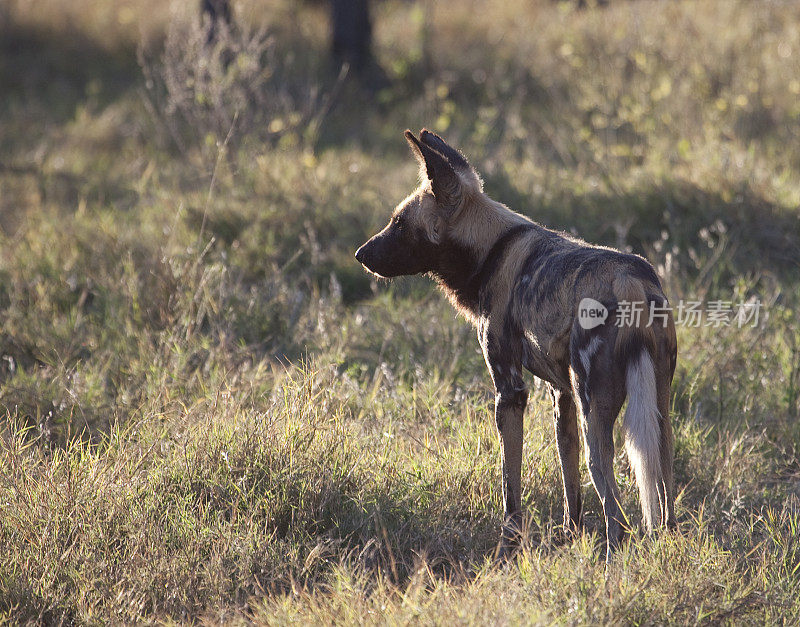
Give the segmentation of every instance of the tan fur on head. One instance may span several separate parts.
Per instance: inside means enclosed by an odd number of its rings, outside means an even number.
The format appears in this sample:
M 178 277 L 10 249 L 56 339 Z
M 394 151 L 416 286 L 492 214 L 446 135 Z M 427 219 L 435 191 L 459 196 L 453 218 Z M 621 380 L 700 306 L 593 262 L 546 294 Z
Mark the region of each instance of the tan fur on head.
M 429 187 L 422 184 L 418 189 L 401 202 L 395 209 L 393 213 L 393 218 L 403 216 L 415 228 L 424 232 L 429 241 L 438 243 L 446 228 L 446 219 L 438 209 L 436 201 Z
M 454 168 L 443 154 L 418 140 L 411 131 L 407 130 L 405 135 L 414 156 L 419 163 L 419 187 L 396 208 L 395 215 L 402 212 L 424 231 L 432 242 L 439 242 L 445 233 L 460 244 L 475 251 L 479 257 L 486 252 L 504 229 L 529 220 L 485 195 L 481 178 L 475 170 L 462 158 L 465 165 Z M 436 171 L 442 176 L 448 177 L 447 204 L 437 197 L 432 175 Z

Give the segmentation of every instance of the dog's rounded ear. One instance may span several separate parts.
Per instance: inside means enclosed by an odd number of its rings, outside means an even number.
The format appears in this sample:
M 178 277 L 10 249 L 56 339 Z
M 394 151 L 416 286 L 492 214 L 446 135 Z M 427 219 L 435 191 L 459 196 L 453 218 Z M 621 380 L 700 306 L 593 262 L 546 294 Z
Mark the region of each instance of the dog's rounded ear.
M 445 156 L 428 145 L 419 141 L 410 130 L 406 130 L 404 134 L 417 161 L 424 166 L 427 177 L 431 182 L 433 194 L 441 205 L 453 205 L 457 200 L 459 195 L 461 182 L 453 167 Z
M 438 135 L 424 128 L 420 132 L 420 138 L 421 142 L 431 147 L 446 157 L 453 167 L 457 169 L 471 170 L 471 166 L 461 152 L 451 146 Z

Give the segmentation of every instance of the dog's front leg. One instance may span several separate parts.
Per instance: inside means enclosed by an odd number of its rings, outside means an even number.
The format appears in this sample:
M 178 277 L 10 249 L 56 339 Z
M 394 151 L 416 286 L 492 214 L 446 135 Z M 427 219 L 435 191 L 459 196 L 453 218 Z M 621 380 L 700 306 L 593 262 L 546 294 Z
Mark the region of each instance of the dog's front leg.
M 528 397 L 528 392 L 522 377 L 520 343 L 502 333 L 492 332 L 488 320 L 486 325 L 481 325 L 478 330 L 478 336 L 487 366 L 492 377 L 496 393 L 495 402 L 495 419 L 501 443 L 502 475 L 502 489 L 505 515 L 498 551 L 498 557 L 506 559 L 518 546 L 522 529 L 521 490 L 521 473 L 523 434 L 523 417 Z

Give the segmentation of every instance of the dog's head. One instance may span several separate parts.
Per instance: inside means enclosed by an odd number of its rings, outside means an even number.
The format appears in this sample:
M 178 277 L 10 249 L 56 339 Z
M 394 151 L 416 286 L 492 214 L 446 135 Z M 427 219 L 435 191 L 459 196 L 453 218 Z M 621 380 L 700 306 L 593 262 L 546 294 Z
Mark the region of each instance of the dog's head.
M 480 192 L 480 180 L 461 153 L 449 145 L 440 136 L 423 129 L 418 139 L 409 129 L 404 133 L 414 156 L 420 165 L 422 183 L 415 191 L 397 206 L 388 225 L 359 248 L 355 255 L 357 260 L 373 273 L 386 278 L 437 271 L 448 230 L 456 219 L 469 194 L 475 191 Z

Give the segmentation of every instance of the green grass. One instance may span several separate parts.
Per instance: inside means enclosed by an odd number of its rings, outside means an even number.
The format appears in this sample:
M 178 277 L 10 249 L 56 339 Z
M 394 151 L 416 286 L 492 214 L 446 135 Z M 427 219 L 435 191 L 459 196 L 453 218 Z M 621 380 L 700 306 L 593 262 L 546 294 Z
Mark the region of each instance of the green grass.
M 620 2 L 584 10 L 551 2 L 378 3 L 375 7 L 377 50 L 392 86 L 372 95 L 349 79 L 338 85 L 325 66 L 325 7 L 279 0 L 248 0 L 235 5 L 250 46 L 202 73 L 203 47 L 182 46 L 187 13 L 151 2 L 44 1 L 0 8 L 0 421 L 0 616 L 13 622 L 463 623 L 795 623 L 800 621 L 800 215 L 800 10 L 789 2 Z M 351 256 L 413 186 L 417 172 L 400 133 L 423 126 L 433 127 L 462 148 L 482 173 L 489 193 L 544 224 L 573 231 L 586 239 L 644 253 L 658 268 L 670 298 L 764 303 L 758 328 L 679 327 L 679 359 L 673 390 L 679 532 L 632 539 L 609 567 L 604 564 L 601 508 L 584 471 L 587 532 L 570 544 L 560 539 L 561 490 L 548 396 L 534 381 L 527 414 L 523 482 L 526 528 L 523 550 L 511 564 L 491 561 L 501 523 L 499 448 L 491 414 L 493 393 L 473 332 L 424 278 L 375 283 Z M 638 501 L 624 454 L 618 454 L 617 469 L 625 511 L 638 521 Z M 231 82 L 221 95 L 203 76 Z M 191 97 L 176 89 L 194 80 Z

